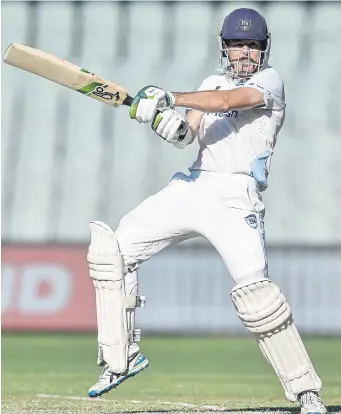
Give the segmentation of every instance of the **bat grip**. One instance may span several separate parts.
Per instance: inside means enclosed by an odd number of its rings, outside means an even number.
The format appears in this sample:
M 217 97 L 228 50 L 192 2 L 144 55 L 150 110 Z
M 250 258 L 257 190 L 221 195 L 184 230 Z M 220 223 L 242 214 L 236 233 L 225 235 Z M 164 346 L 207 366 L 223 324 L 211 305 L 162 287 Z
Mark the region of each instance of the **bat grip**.
M 122 104 L 127 106 L 131 106 L 131 105 L 133 102 L 134 98 L 128 95 L 127 95 Z

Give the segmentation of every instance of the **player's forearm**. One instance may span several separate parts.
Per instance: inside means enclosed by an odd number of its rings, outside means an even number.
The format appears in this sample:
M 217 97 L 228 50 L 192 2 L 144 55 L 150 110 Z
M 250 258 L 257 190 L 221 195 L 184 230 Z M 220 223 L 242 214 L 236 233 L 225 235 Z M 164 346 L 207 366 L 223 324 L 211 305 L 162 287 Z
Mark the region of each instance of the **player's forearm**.
M 247 109 L 259 105 L 263 103 L 263 95 L 259 90 L 249 87 L 242 87 L 229 90 L 223 90 L 205 91 L 186 93 L 172 92 L 172 94 L 175 98 L 175 106 L 185 107 L 194 109 L 207 113 L 223 113 L 230 110 Z
M 192 142 L 197 135 L 198 135 L 202 118 L 204 114 L 203 112 L 191 109 L 187 111 L 186 116 L 189 128 L 189 131 L 192 137 Z
M 182 93 L 176 92 L 172 92 L 172 94 L 175 98 L 175 106 L 189 108 L 197 110 L 203 112 L 225 112 L 229 110 L 229 102 L 228 97 L 226 93 L 228 91 L 201 91 L 203 92 Z

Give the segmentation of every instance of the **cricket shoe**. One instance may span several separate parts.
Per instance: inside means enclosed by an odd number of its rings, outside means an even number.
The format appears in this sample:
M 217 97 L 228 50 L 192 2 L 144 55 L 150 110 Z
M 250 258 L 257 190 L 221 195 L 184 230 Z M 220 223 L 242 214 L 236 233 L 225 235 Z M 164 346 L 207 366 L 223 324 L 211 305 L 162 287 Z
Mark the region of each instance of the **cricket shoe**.
M 323 405 L 322 401 L 317 392 L 313 391 L 307 391 L 300 394 L 299 395 L 299 400 L 301 408 L 301 414 L 326 414 L 327 410 L 325 406 Z
M 149 366 L 149 362 L 143 354 L 140 352 L 130 360 L 128 368 L 124 373 L 116 373 L 111 370 L 107 364 L 104 366 L 102 371 L 96 384 L 89 389 L 88 394 L 89 398 L 94 398 L 106 393 L 115 388 L 127 379 L 134 376 L 144 369 Z

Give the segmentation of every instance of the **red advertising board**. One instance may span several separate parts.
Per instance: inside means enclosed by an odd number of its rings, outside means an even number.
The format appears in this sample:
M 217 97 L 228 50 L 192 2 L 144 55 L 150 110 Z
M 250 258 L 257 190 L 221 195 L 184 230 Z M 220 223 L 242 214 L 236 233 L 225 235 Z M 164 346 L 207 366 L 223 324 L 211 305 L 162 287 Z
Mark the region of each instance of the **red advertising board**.
M 87 246 L 30 246 L 2 245 L 2 254 L 1 294 L 2 300 L 2 330 L 47 330 L 51 331 L 66 330 L 86 331 L 96 329 L 95 296 L 93 285 L 88 273 L 88 266 L 86 257 L 87 251 Z

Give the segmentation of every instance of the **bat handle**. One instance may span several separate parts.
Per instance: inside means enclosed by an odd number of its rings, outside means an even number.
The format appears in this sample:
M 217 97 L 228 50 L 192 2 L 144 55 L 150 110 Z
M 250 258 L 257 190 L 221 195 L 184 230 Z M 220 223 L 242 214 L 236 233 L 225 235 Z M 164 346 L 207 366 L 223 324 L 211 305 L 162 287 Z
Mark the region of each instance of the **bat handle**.
M 127 106 L 131 106 L 131 105 L 133 102 L 134 98 L 128 95 L 127 95 L 122 104 Z

